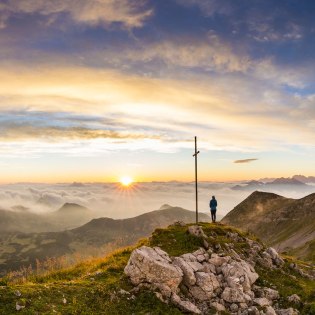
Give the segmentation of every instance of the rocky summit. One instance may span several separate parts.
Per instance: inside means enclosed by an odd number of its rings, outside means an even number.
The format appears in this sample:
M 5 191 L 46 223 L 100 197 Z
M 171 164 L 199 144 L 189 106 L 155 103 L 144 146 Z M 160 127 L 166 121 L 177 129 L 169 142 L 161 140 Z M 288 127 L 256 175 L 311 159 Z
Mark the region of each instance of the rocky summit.
M 159 247 L 153 247 L 143 246 L 134 250 L 124 270 L 125 274 L 129 277 L 134 287 L 135 292 L 144 289 L 152 291 L 164 303 L 176 305 L 181 311 L 197 314 L 210 314 L 211 310 L 227 314 L 240 315 L 289 315 L 300 314 L 296 308 L 281 308 L 279 304 L 280 294 L 274 288 L 256 284 L 259 276 L 255 269 L 255 265 L 273 269 L 281 269 L 285 262 L 274 248 L 265 248 L 260 243 L 235 233 L 228 232 L 226 236 L 229 240 L 246 242 L 249 249 L 247 257 L 242 257 L 233 249 L 233 245 L 227 242 L 226 251 L 220 246 L 211 246 L 207 241 L 208 237 L 200 226 L 190 226 L 187 232 L 203 239 L 203 246 L 192 252 L 173 257 Z M 300 304 L 299 297 L 295 294 L 288 299 L 295 303 Z
M 253 235 L 219 223 L 214 224 L 200 222 L 198 226 L 181 222 L 177 222 L 165 228 L 156 228 L 149 238 L 140 240 L 137 245 L 119 250 L 105 257 L 84 261 L 72 266 L 59 268 L 49 264 L 49 270 L 41 269 L 34 270 L 27 268 L 8 274 L 0 279 L 0 314 L 61 314 L 148 315 L 213 314 L 224 315 L 232 314 L 263 315 L 269 314 L 286 315 L 294 314 L 307 315 L 315 315 L 315 290 L 314 271 L 311 265 L 288 256 L 280 256 L 275 249 L 265 246 Z

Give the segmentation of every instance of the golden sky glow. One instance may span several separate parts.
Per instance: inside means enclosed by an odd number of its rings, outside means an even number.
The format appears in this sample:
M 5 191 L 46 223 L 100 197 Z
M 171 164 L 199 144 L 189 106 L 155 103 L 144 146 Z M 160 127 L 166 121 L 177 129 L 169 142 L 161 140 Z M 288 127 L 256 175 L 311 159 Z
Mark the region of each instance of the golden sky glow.
M 193 180 L 192 156 L 194 135 L 198 137 L 201 180 L 235 180 L 298 174 L 314 175 L 315 131 L 314 51 L 307 30 L 312 28 L 314 21 L 302 10 L 292 10 L 284 5 L 280 9 L 275 1 L 268 0 L 262 7 L 251 7 L 241 10 L 233 1 L 203 0 L 172 0 L 167 4 L 152 0 L 50 1 L 35 0 L 25 1 L 10 0 L 0 5 L 0 168 L 2 182 L 29 181 L 49 182 L 96 181 L 117 181 L 117 177 L 127 173 L 137 181 L 166 180 Z M 237 160 L 250 160 L 252 163 L 233 163 Z M 166 13 L 177 17 L 175 24 Z M 191 26 L 186 25 L 186 16 L 190 16 Z M 278 18 L 284 21 L 282 27 L 277 24 Z

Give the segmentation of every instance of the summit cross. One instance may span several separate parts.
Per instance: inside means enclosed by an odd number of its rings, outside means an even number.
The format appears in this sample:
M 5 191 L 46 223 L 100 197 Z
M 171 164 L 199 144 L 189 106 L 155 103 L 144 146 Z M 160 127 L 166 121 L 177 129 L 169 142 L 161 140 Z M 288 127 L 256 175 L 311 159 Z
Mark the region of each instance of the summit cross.
M 200 152 L 201 151 L 197 151 L 197 138 L 195 135 L 195 154 L 194 152 L 193 157 L 195 157 L 195 187 L 196 205 L 196 224 L 198 224 L 198 182 L 197 165 L 197 157 Z

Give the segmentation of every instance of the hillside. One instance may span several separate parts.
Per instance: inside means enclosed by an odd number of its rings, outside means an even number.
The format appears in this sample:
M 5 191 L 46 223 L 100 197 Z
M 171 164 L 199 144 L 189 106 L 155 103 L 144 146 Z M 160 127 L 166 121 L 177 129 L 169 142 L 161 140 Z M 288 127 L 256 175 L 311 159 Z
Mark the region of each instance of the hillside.
M 93 218 L 93 214 L 89 209 L 74 203 L 65 203 L 63 206 L 54 212 L 50 213 L 45 213 L 39 214 L 30 212 L 29 209 L 21 205 L 13 206 L 11 210 L 4 209 L 0 209 L 0 235 L 17 232 L 30 233 L 48 232 L 55 231 L 63 231 L 63 230 L 77 227 L 89 221 Z
M 195 218 L 195 213 L 178 207 L 174 207 L 163 210 L 158 210 L 143 214 L 133 218 L 116 220 L 108 218 L 104 218 L 94 219 L 81 227 L 70 230 L 59 232 L 29 233 L 13 233 L 0 237 L 0 275 L 10 270 L 16 270 L 22 266 L 35 265 L 37 259 L 44 260 L 50 257 L 71 256 L 76 256 L 85 257 L 102 255 L 117 248 L 134 244 L 141 238 L 150 235 L 155 228 L 168 226 L 172 222 L 177 221 L 192 222 Z M 62 208 L 58 211 L 64 212 L 69 210 L 71 213 L 78 210 L 76 206 L 74 211 L 71 205 Z M 200 219 L 204 221 L 209 221 L 209 217 L 205 214 L 200 214 Z M 78 208 L 85 213 L 88 210 Z
M 240 314 L 248 314 L 244 308 L 251 300 L 253 304 L 250 309 L 264 315 L 271 314 L 266 312 L 275 308 L 277 312 L 273 314 L 295 314 L 293 308 L 299 310 L 301 315 L 315 315 L 314 295 L 315 289 L 315 282 L 306 274 L 312 272 L 308 265 L 300 265 L 288 258 L 283 259 L 279 257 L 274 260 L 267 252 L 274 253 L 266 248 L 254 238 L 233 228 L 219 224 L 201 223 L 209 249 L 204 249 L 205 244 L 202 238 L 187 233 L 188 225 L 173 225 L 165 229 L 157 229 L 149 239 L 143 240 L 136 247 L 123 249 L 103 258 L 87 261 L 70 268 L 51 271 L 41 275 L 34 273 L 18 275 L 14 274 L 0 280 L 0 314 L 14 314 L 18 308 L 20 314 L 102 314 L 119 315 L 126 314 L 177 315 L 187 313 L 182 311 L 180 306 L 172 302 L 166 303 L 161 293 L 151 288 L 150 283 L 136 288 L 124 271 L 135 248 L 152 247 L 159 246 L 160 250 L 155 250 L 164 255 L 170 255 L 173 263 L 177 258 L 173 258 L 187 253 L 187 257 L 197 257 L 201 262 L 208 254 L 210 263 L 204 262 L 204 266 L 214 264 L 207 273 L 219 278 L 223 269 L 231 266 L 223 262 L 233 259 L 235 266 L 242 265 L 247 268 L 246 272 L 258 274 L 250 281 L 256 283 L 246 290 L 253 290 L 249 302 L 243 303 L 225 303 L 227 310 L 216 313 L 223 315 L 233 314 L 230 309 L 240 308 Z M 215 297 L 222 292 L 227 283 L 222 282 L 210 300 L 205 300 L 199 305 L 205 305 L 202 314 L 216 314 L 215 308 L 219 307 Z M 188 288 L 183 281 L 178 292 L 182 298 L 190 294 L 183 289 Z M 294 302 L 297 298 L 291 298 L 294 293 L 300 298 L 302 302 Z M 247 266 L 249 262 L 253 264 L 250 271 Z M 256 303 L 266 305 L 268 300 L 269 306 L 260 306 Z M 205 272 L 196 272 L 200 275 L 204 276 Z M 201 265 L 196 262 L 192 266 Z M 166 275 L 161 273 L 161 279 Z M 250 280 L 245 278 L 245 284 Z M 203 292 L 193 291 L 198 294 Z
M 231 225 L 241 229 L 251 231 L 267 243 L 272 245 L 280 251 L 289 251 L 295 248 L 299 258 L 306 258 L 310 261 L 315 261 L 309 257 L 312 246 L 306 246 L 307 243 L 315 239 L 315 193 L 300 199 L 290 199 L 272 193 L 260 192 L 256 191 L 237 206 L 222 219 L 222 223 Z
M 41 232 L 49 230 L 55 230 L 55 225 L 51 223 L 48 219 L 43 216 L 39 215 L 29 212 L 20 210 L 21 205 L 18 210 L 15 207 L 14 211 L 10 210 L 0 209 L 0 235 L 7 233 L 24 231 L 25 232 Z
M 56 211 L 47 215 L 47 218 L 57 226 L 63 229 L 69 229 L 77 227 L 87 222 L 93 218 L 93 212 L 87 208 L 77 204 L 73 203 L 66 203 Z

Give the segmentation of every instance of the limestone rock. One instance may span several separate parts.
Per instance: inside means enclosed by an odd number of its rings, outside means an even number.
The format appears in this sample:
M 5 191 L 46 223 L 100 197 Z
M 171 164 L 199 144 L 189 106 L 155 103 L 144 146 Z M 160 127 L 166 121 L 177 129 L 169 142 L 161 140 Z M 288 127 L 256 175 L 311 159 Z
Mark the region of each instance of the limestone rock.
M 173 262 L 174 265 L 179 267 L 183 272 L 184 278 L 183 276 L 183 281 L 185 285 L 190 286 L 195 284 L 196 282 L 196 278 L 194 273 L 194 269 L 182 258 L 180 257 L 176 257 Z
M 273 307 L 271 306 L 267 306 L 265 309 L 265 315 L 277 315 Z
M 226 287 L 223 292 L 221 296 L 226 302 L 233 303 L 239 303 L 246 302 L 246 299 L 243 292 L 241 290 L 233 288 L 227 287 Z
M 224 311 L 226 310 L 225 306 L 217 302 L 213 302 L 212 304 L 211 302 L 211 306 L 216 310 L 219 312 Z
M 292 308 L 287 308 L 289 309 L 281 309 L 276 311 L 277 315 L 298 315 L 299 313 L 298 311 Z
M 233 312 L 237 312 L 239 308 L 237 304 L 234 303 L 230 305 L 230 310 Z
M 271 303 L 270 300 L 269 300 L 265 298 L 255 298 L 253 301 L 255 305 L 257 305 L 261 307 L 270 306 Z
M 299 304 L 301 301 L 300 297 L 296 294 L 294 294 L 288 297 L 288 301 L 296 304 Z
M 133 251 L 127 264 L 124 270 L 125 274 L 130 277 L 131 281 L 134 285 L 138 285 L 141 283 L 147 283 L 152 284 L 167 292 L 169 287 L 171 292 L 175 292 L 178 286 L 181 282 L 183 278 L 183 274 L 182 270 L 178 267 L 171 264 L 171 260 L 167 253 L 158 248 L 152 248 L 145 246 L 143 246 Z
M 275 265 L 280 266 L 284 264 L 284 261 L 283 260 L 275 249 L 271 247 L 267 248 L 265 252 L 270 256 L 272 260 Z
M 226 280 L 226 281 L 231 288 L 237 288 L 241 285 L 245 293 L 246 292 L 251 291 L 251 285 L 258 279 L 258 275 L 255 271 L 253 267 L 243 260 L 239 261 L 233 261 L 230 263 L 222 267 L 222 272 Z
M 255 306 L 251 306 L 253 307 L 248 308 L 248 315 L 260 315 L 260 313 L 257 307 Z
M 186 312 L 190 312 L 196 314 L 201 314 L 201 312 L 198 307 L 189 301 L 185 301 L 181 300 L 181 299 L 176 293 L 172 294 L 172 299 L 171 297 L 172 302 L 176 305 L 181 309 Z
M 263 292 L 264 296 L 265 297 L 269 300 L 275 300 L 279 298 L 279 292 L 276 290 L 269 288 L 263 288 Z
M 197 225 L 193 225 L 188 227 L 188 231 L 189 233 L 198 237 L 208 238 L 207 237 L 207 236 L 204 232 L 202 228 L 203 227 L 201 227 Z
M 225 263 L 228 263 L 231 259 L 231 257 L 229 256 L 224 256 L 222 257 L 214 253 L 211 255 L 211 259 L 209 259 L 209 263 L 212 264 L 217 267 L 221 266 Z

